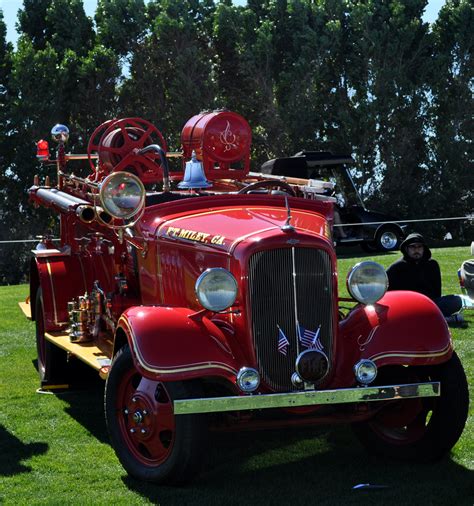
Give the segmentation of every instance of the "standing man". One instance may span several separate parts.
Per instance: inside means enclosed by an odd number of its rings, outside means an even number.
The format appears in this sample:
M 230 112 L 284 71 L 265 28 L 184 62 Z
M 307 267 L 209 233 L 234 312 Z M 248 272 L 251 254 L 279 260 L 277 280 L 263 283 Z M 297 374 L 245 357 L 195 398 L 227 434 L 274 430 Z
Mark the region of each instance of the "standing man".
M 421 234 L 413 233 L 408 236 L 400 245 L 400 250 L 404 257 L 395 262 L 387 268 L 387 273 L 389 281 L 389 290 L 405 290 L 418 292 L 425 295 L 435 302 L 445 317 L 448 323 L 462 323 L 463 319 L 462 315 L 457 313 L 462 309 L 462 300 L 456 295 L 441 296 L 441 275 L 439 265 L 437 261 L 431 258 L 431 252 Z

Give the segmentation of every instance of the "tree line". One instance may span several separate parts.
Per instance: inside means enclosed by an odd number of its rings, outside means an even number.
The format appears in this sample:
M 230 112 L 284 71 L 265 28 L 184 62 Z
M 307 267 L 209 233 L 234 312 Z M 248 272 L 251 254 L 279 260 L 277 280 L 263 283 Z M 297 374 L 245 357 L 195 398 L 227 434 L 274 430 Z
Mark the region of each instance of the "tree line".
M 82 0 L 24 0 L 17 19 L 18 47 L 6 42 L 6 25 L 0 12 L 0 241 L 31 237 L 58 226 L 49 212 L 29 206 L 26 195 L 35 173 L 43 177 L 51 170 L 36 163 L 35 141 L 47 137 L 54 123 L 66 123 L 71 131 L 69 146 L 72 152 L 85 152 L 90 135 L 98 125 L 109 118 L 139 116 L 151 121 L 162 131 L 171 149 L 179 149 L 180 131 L 187 119 L 203 110 L 226 108 L 239 112 L 249 121 L 253 134 L 253 170 L 270 157 L 290 155 L 304 149 L 350 153 L 355 158 L 355 182 L 369 206 L 401 218 L 460 216 L 473 211 L 473 52 L 474 14 L 473 0 L 448 0 L 432 25 L 422 19 L 427 0 L 248 0 L 246 6 L 234 6 L 230 0 L 99 0 L 93 20 L 85 14 Z M 0 282 L 17 283 L 24 275 L 27 255 L 15 247 L 0 246 Z

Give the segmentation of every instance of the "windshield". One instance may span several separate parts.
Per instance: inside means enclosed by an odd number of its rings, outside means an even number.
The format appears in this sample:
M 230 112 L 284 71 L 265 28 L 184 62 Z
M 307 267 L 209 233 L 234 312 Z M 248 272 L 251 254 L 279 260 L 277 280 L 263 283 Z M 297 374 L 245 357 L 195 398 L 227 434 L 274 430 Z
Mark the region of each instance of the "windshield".
M 337 199 L 337 204 L 341 207 L 347 207 L 355 205 L 363 205 L 363 204 L 355 188 L 349 172 L 349 169 L 344 166 L 318 166 L 310 173 L 310 178 L 331 182 L 335 185 L 333 196 Z

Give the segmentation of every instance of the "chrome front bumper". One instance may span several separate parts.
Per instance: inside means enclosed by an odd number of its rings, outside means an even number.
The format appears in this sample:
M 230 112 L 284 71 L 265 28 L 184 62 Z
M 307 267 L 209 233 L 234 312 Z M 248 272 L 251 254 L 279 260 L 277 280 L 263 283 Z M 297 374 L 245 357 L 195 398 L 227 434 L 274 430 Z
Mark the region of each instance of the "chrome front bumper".
M 440 382 L 431 382 L 429 383 L 422 383 L 353 388 L 332 390 L 314 390 L 286 393 L 236 396 L 209 398 L 174 400 L 174 414 L 185 414 L 219 412 L 279 408 L 287 408 L 304 406 L 330 404 L 357 403 L 427 397 L 436 397 L 440 395 Z

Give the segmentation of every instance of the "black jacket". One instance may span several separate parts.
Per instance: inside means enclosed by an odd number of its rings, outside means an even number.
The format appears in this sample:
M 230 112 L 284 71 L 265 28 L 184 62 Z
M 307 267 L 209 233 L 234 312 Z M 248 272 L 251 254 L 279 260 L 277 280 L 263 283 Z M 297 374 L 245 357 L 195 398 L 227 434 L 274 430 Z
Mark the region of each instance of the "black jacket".
M 431 252 L 420 234 L 410 234 L 400 246 L 403 258 L 393 263 L 387 270 L 389 282 L 388 290 L 407 290 L 421 293 L 433 300 L 441 297 L 441 277 L 439 265 L 435 260 L 431 258 Z M 422 259 L 417 262 L 408 257 L 407 252 L 407 246 L 414 243 L 420 243 L 424 244 L 424 253 Z

